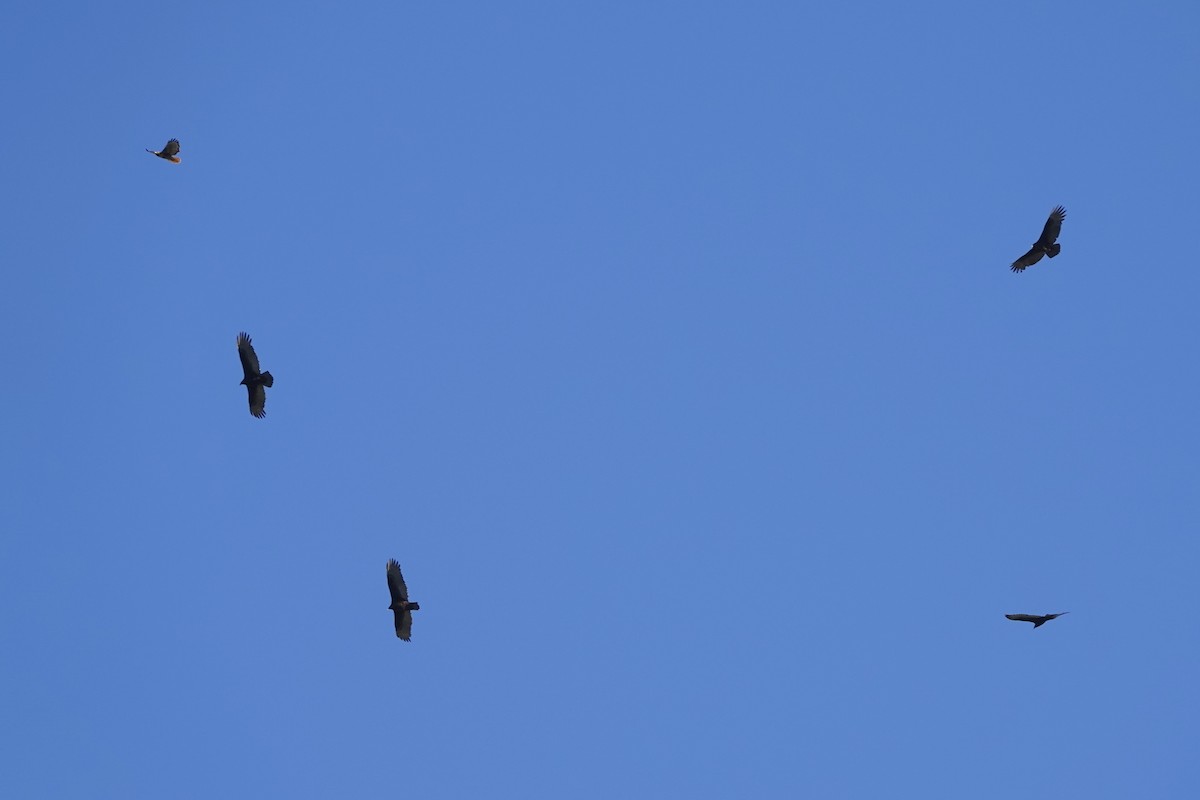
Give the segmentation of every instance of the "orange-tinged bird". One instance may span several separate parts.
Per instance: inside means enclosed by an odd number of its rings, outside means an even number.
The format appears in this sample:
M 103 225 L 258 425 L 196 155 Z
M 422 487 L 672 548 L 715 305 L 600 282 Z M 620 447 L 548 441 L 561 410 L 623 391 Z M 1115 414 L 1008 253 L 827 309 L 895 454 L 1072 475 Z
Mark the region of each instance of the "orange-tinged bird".
M 155 151 L 148 149 L 145 151 L 177 164 L 181 163 L 181 159 L 176 155 L 180 152 L 180 142 L 176 139 L 170 139 L 161 151 Z

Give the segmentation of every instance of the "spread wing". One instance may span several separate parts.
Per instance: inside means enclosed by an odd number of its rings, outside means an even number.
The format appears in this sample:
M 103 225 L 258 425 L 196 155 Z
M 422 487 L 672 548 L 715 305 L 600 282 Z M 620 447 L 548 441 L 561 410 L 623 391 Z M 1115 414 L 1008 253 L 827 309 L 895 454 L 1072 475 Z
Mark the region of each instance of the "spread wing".
M 1036 615 L 1022 614 L 1005 614 L 1007 619 L 1015 621 L 1022 621 L 1036 623 L 1040 621 L 1044 621 L 1042 617 Z
M 244 376 L 246 380 L 259 377 L 260 373 L 259 361 L 251 342 L 251 338 L 244 332 L 238 333 L 237 342 L 239 356 L 244 372 Z
M 411 612 L 406 609 L 402 611 L 398 610 L 394 610 L 395 620 L 395 629 L 397 637 L 404 641 L 411 641 L 412 616 Z
M 392 602 L 408 601 L 408 590 L 400 569 L 400 565 L 394 559 L 390 559 L 387 565 L 387 580 Z M 397 611 L 397 631 L 399 631 L 400 617 Z M 409 623 L 411 626 L 411 618 Z
M 265 418 L 265 406 L 266 396 L 265 389 L 262 384 L 247 385 L 249 400 L 250 413 L 257 418 Z
M 1035 246 L 1044 248 L 1048 247 L 1054 243 L 1060 235 L 1062 224 L 1065 218 L 1065 210 L 1061 205 L 1053 209 L 1048 218 L 1041 235 Z
M 1035 247 L 1012 263 L 1010 267 L 1013 272 L 1021 272 L 1026 268 L 1035 264 L 1043 258 L 1044 254 L 1042 250 Z
M 176 139 L 170 139 L 159 154 L 160 156 L 171 157 L 177 155 L 180 151 L 180 142 Z

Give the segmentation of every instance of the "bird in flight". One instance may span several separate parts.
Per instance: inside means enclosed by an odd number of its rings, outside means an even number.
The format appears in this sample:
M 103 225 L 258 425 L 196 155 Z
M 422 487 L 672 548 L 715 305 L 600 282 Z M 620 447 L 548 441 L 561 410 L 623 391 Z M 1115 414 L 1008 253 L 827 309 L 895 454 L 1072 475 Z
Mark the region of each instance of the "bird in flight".
M 1047 622 L 1070 612 L 1061 612 L 1056 614 L 1037 615 L 1021 614 L 1009 614 L 1005 615 L 1007 619 L 1015 621 L 1033 622 L 1035 629 Z
M 1065 218 L 1065 209 L 1061 206 L 1057 206 L 1050 214 L 1045 224 L 1042 234 L 1029 251 L 1011 264 L 1012 271 L 1021 272 L 1026 268 L 1035 264 L 1045 256 L 1053 258 L 1059 254 L 1061 247 L 1056 241 L 1061 231 L 1062 224 Z
M 244 377 L 240 384 L 246 386 L 248 390 L 250 413 L 257 418 L 265 417 L 266 388 L 273 386 L 273 377 L 270 372 L 264 372 L 260 371 L 259 361 L 248 334 L 241 332 L 237 338 L 238 353 L 244 372 Z
M 177 155 L 180 151 L 180 145 L 179 140 L 172 138 L 167 143 L 161 151 L 155 151 L 148 149 L 145 151 L 176 164 L 181 163 L 181 159 Z
M 400 565 L 393 558 L 387 562 L 387 581 L 392 603 L 388 608 L 394 611 L 396 636 L 404 641 L 411 641 L 412 612 L 421 609 L 418 602 L 409 601 L 407 587 L 401 572 Z

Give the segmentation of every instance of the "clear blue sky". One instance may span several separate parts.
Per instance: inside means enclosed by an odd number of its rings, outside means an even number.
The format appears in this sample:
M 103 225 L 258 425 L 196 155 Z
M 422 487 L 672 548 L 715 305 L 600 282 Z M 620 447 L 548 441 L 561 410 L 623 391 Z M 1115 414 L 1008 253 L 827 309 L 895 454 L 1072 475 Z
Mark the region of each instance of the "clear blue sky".
M 66 798 L 1115 798 L 1198 797 L 1198 444 L 1198 22 L 1197 4 L 1026 3 L 485 2 L 97 4 L 71 1 L 6 7 L 0 26 L 5 105 L 2 131 L 4 448 L 0 449 L 0 796 Z M 250 417 L 234 344 L 245 329 L 275 380 L 264 421 Z M 420 603 L 411 645 L 393 636 L 384 564 L 396 557 Z M 1068 208 L 1059 258 L 1010 274 L 1056 203 Z M 1035 632 L 1004 613 L 1072 611 Z M 173 135 L 183 142 L 179 167 L 145 154 Z

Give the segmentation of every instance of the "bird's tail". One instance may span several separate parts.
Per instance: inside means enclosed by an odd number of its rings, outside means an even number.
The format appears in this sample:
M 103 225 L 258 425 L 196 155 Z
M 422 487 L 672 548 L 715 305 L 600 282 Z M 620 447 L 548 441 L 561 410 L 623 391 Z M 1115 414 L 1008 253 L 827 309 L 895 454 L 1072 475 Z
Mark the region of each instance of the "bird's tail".
M 169 156 L 168 159 L 172 162 L 177 164 L 181 163 L 181 159 L 179 157 L 175 156 Z
M 260 377 L 262 384 L 268 388 L 273 387 L 273 377 L 270 372 L 263 372 Z
M 413 611 L 420 610 L 420 605 L 416 602 L 411 602 L 408 607 L 408 611 Z
M 1055 243 L 1048 248 L 1046 253 L 1049 258 L 1053 258 L 1058 255 L 1061 249 L 1061 244 Z

